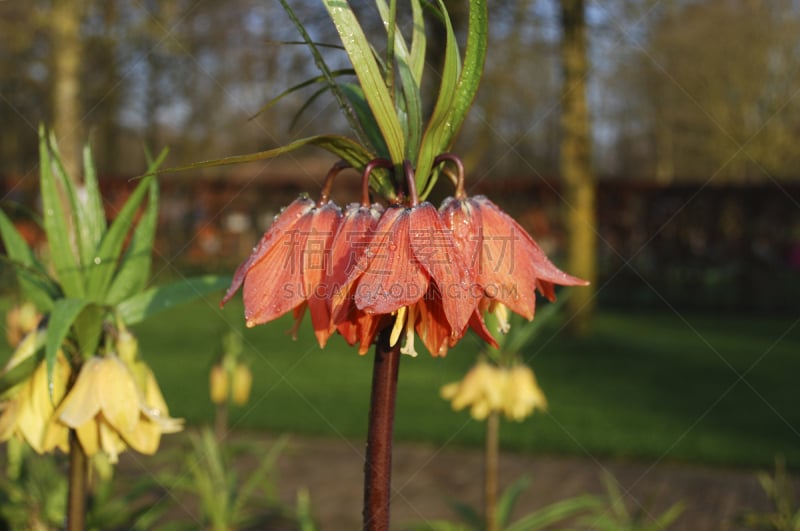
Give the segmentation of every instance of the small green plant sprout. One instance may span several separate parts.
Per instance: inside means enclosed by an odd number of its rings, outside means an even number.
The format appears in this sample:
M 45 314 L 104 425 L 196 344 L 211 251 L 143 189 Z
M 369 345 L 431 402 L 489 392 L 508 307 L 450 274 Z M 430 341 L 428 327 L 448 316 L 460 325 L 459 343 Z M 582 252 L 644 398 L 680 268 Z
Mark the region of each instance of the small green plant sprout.
M 279 438 L 266 449 L 259 445 L 244 445 L 240 447 L 222 445 L 209 428 L 203 428 L 197 433 L 189 433 L 191 448 L 185 462 L 188 472 L 166 473 L 162 476 L 163 482 L 197 497 L 199 504 L 199 511 L 193 524 L 186 529 L 197 529 L 198 523 L 210 531 L 234 531 L 238 529 L 268 529 L 278 527 L 278 523 L 294 519 L 293 515 L 278 503 L 274 475 L 275 463 L 289 440 L 285 437 Z M 235 458 L 258 459 L 258 463 L 245 477 L 240 478 L 235 465 Z
M 762 489 L 766 494 L 772 506 L 772 511 L 768 512 L 746 511 L 739 519 L 739 523 L 747 528 L 772 531 L 800 531 L 800 511 L 790 475 L 787 473 L 785 460 L 783 456 L 775 456 L 775 470 L 773 475 L 763 471 L 758 473 L 757 477 Z
M 578 529 L 614 531 L 658 531 L 667 530 L 684 511 L 686 504 L 682 501 L 676 502 L 660 514 L 654 514 L 640 505 L 637 505 L 637 510 L 631 511 L 625 503 L 626 496 L 621 492 L 617 479 L 608 471 L 603 472 L 603 481 L 606 491 L 605 496 L 599 496 L 595 498 L 598 503 L 590 513 L 582 517 L 578 522 Z

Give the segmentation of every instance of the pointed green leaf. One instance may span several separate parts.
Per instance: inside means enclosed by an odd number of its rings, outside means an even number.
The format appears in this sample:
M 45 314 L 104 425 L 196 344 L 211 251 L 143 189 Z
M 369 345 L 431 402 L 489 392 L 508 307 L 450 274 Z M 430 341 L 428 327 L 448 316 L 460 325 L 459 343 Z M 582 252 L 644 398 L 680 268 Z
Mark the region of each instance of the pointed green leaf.
M 367 100 L 360 86 L 352 83 L 340 84 L 340 88 L 347 97 L 358 118 L 362 125 L 371 145 L 375 147 L 377 157 L 388 158 L 391 156 Z
M 458 87 L 455 97 L 452 117 L 450 121 L 448 147 L 449 147 L 467 115 L 476 95 L 483 72 L 488 41 L 488 0 L 470 0 L 468 34 L 463 67 L 459 78 Z
M 90 302 L 84 299 L 68 298 L 63 298 L 56 301 L 52 311 L 49 316 L 46 341 L 45 346 L 45 356 L 48 378 L 48 382 L 52 382 L 53 369 L 55 365 L 57 352 L 62 346 L 73 324 L 79 315 Z
M 86 294 L 93 300 L 98 301 L 104 301 L 106 293 L 118 264 L 123 245 L 134 218 L 154 177 L 150 175 L 142 180 L 133 191 L 115 218 L 96 251 L 95 255 L 89 268 Z
M 41 360 L 41 356 L 32 355 L 9 370 L 3 371 L 0 375 L 0 395 L 1 395 L 16 385 L 28 379 L 35 370 Z
M 557 301 L 547 304 L 542 307 L 537 308 L 536 314 L 534 320 L 530 322 L 526 322 L 525 320 L 514 315 L 512 324 L 507 335 L 508 337 L 504 350 L 510 353 L 522 353 L 526 346 L 530 344 L 541 330 L 556 317 L 567 299 L 570 292 L 565 289 L 560 295 Z
M 495 508 L 497 521 L 501 529 L 505 529 L 514 507 L 520 495 L 530 486 L 531 482 L 528 477 L 523 476 L 505 490 L 500 497 Z
M 461 64 L 457 42 L 452 26 L 443 1 L 439 0 L 440 8 L 443 14 L 443 22 L 445 26 L 446 38 L 445 51 L 438 97 L 423 137 L 416 168 L 417 190 L 431 190 L 433 185 L 429 181 L 434 158 L 448 148 L 451 114 L 454 102 L 455 92 L 461 69 Z
M 40 155 L 40 182 L 42 197 L 44 227 L 50 251 L 50 256 L 58 279 L 66 297 L 82 298 L 85 292 L 80 259 L 72 245 L 78 245 L 78 238 L 74 230 L 77 220 L 73 213 L 68 214 L 62 201 L 61 194 L 70 195 L 68 191 L 63 188 L 68 180 L 59 167 L 61 163 L 56 152 L 51 160 L 48 141 L 43 129 L 40 129 L 39 151 Z M 62 184 L 62 191 L 58 188 Z
M 400 88 L 402 107 L 404 118 L 401 122 L 404 127 L 404 133 L 407 141 L 406 146 L 406 158 L 409 160 L 417 160 L 422 132 L 422 108 L 421 95 L 410 68 L 408 64 L 403 60 L 398 60 L 398 70 L 400 81 Z
M 364 133 L 362 126 L 353 110 L 348 104 L 346 97 L 340 89 L 331 71 L 328 67 L 318 48 L 318 46 L 311 38 L 305 28 L 292 9 L 287 0 L 279 0 L 290 19 L 301 35 L 305 43 L 308 47 L 314 59 L 315 64 L 325 78 L 328 85 L 339 105 L 339 107 L 357 138 L 367 147 L 369 147 L 369 141 Z
M 40 311 L 47 312 L 52 308 L 53 300 L 59 296 L 59 288 L 48 276 L 45 268 L 36 258 L 24 239 L 4 212 L 0 209 L 0 234 L 8 257 L 15 266 L 15 272 L 22 291 L 26 298 L 32 301 Z
M 582 512 L 592 509 L 597 509 L 601 504 L 597 497 L 589 495 L 584 495 L 572 498 L 550 504 L 527 515 L 518 520 L 511 525 L 505 528 L 505 531 L 533 531 L 546 528 L 554 524 L 573 517 Z
M 425 63 L 426 48 L 427 44 L 425 30 L 425 26 L 422 6 L 419 0 L 411 0 L 413 26 L 411 46 L 408 62 L 409 67 L 413 73 L 417 86 L 421 87 Z
M 82 356 L 86 358 L 97 353 L 98 348 L 102 337 L 103 327 L 103 319 L 107 310 L 101 306 L 94 304 L 89 304 L 80 313 L 75 320 L 73 324 L 73 328 L 79 349 Z
M 159 189 L 157 180 L 153 179 L 150 183 L 147 206 L 136 227 L 125 254 L 113 279 L 105 299 L 107 304 L 114 305 L 142 290 L 145 286 L 149 277 L 158 218 Z M 155 171 L 163 161 L 167 154 L 167 150 L 163 150 L 157 159 L 149 164 L 150 171 Z
M 193 277 L 162 286 L 155 287 L 139 293 L 119 304 L 117 308 L 119 318 L 127 325 L 133 325 L 159 312 L 180 304 L 187 302 L 211 293 L 225 289 L 230 285 L 231 276 L 224 276 L 209 275 L 198 277 Z
M 87 242 L 87 256 L 82 257 L 84 265 L 89 263 L 93 257 L 92 255 L 100 242 L 107 227 L 105 212 L 90 148 L 87 144 L 83 149 L 84 180 L 83 197 L 79 198 L 80 207 L 76 210 L 79 224 L 78 228 L 83 234 L 82 238 Z
M 79 191 L 77 184 L 73 179 L 78 179 L 79 176 L 70 176 L 67 172 L 62 160 L 54 132 L 50 131 L 48 135 L 48 144 L 52 159 L 52 169 L 57 185 L 63 194 L 62 201 L 66 201 L 65 206 L 73 224 L 68 228 L 73 236 L 73 245 L 77 248 L 78 258 L 83 270 L 91 261 L 96 245 L 93 239 L 94 228 L 89 226 L 86 222 L 86 201 L 87 197 L 84 192 Z M 90 163 L 89 172 L 94 174 L 94 166 Z
M 387 88 L 379 66 L 373 55 L 368 41 L 361 27 L 347 2 L 340 0 L 323 0 L 331 18 L 332 19 L 359 79 L 362 88 L 384 138 L 392 161 L 398 164 L 404 160 L 405 142 L 400 124 L 395 112 L 391 94 Z
M 287 96 L 299 90 L 312 85 L 326 82 L 326 76 L 322 75 L 321 76 L 317 76 L 295 85 L 285 90 L 262 106 L 250 119 L 254 119 L 273 106 Z M 341 69 L 329 72 L 333 78 L 335 78 L 347 75 L 355 75 L 355 71 L 351 67 L 346 69 Z M 326 85 L 325 89 L 330 89 L 330 86 Z

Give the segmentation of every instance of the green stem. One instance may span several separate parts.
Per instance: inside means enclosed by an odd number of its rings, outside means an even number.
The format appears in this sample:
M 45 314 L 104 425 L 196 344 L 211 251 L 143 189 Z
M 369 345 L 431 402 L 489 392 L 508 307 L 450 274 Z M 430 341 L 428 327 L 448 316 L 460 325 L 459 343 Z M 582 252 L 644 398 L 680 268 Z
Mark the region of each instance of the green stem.
M 79 441 L 75 430 L 70 429 L 69 434 L 70 445 L 69 460 L 69 475 L 67 517 L 67 531 L 84 531 L 85 523 L 87 499 L 88 459 Z
M 390 347 L 391 327 L 387 327 L 380 333 L 376 347 L 373 374 L 365 470 L 363 525 L 363 531 L 389 531 L 390 519 L 392 445 L 395 404 L 400 355 L 400 341 Z
M 499 446 L 499 415 L 497 411 L 492 411 L 487 418 L 486 429 L 485 462 L 485 477 L 484 481 L 485 491 L 485 509 L 486 531 L 500 531 L 500 522 L 498 521 L 497 506 L 498 476 Z

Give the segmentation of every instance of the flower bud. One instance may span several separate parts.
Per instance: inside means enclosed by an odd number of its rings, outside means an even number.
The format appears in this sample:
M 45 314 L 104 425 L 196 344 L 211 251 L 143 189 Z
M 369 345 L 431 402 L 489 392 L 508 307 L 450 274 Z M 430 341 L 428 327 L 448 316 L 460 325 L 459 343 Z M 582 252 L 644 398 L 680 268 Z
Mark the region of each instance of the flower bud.
M 209 385 L 211 401 L 216 404 L 223 404 L 227 401 L 229 392 L 228 375 L 224 368 L 221 364 L 215 364 L 211 369 L 209 377 Z
M 249 398 L 252 386 L 252 373 L 249 367 L 244 364 L 240 363 L 236 365 L 233 371 L 231 385 L 232 399 L 235 404 L 239 406 L 246 404 Z
M 116 352 L 119 358 L 128 365 L 131 365 L 135 360 L 138 353 L 138 342 L 135 336 L 127 329 L 124 328 L 118 332 L 116 343 Z

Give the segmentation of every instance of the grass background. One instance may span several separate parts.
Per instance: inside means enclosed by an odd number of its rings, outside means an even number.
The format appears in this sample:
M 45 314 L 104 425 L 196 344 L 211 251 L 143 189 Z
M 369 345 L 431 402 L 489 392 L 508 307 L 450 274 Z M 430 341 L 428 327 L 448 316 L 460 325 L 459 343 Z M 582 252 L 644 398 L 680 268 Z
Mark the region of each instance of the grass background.
M 800 328 L 796 317 L 762 317 L 603 310 L 597 314 L 592 335 L 578 339 L 563 334 L 557 321 L 545 327 L 526 354 L 550 403 L 549 413 L 536 415 L 522 423 L 504 423 L 501 432 L 503 448 L 516 451 L 550 453 L 751 466 L 770 466 L 776 454 L 785 454 L 789 467 L 800 468 L 800 384 Z M 249 405 L 231 411 L 233 428 L 360 438 L 365 437 L 372 355 L 360 357 L 337 336 L 320 351 L 306 322 L 295 342 L 285 332 L 292 324 L 287 318 L 250 330 L 244 330 L 241 303 L 233 300 L 223 311 L 218 308 L 218 298 L 209 298 L 159 315 L 136 328 L 144 358 L 153 366 L 174 415 L 185 417 L 192 424 L 210 422 L 213 409 L 208 397 L 207 374 L 213 357 L 220 347 L 220 336 L 232 328 L 243 333 L 246 353 L 254 370 L 254 388 Z M 402 358 L 395 433 L 397 439 L 469 446 L 482 444 L 484 424 L 471 420 L 466 412 L 454 413 L 438 395 L 440 385 L 459 379 L 473 362 L 481 344 L 470 335 L 443 359 L 433 359 L 421 350 L 418 359 Z

